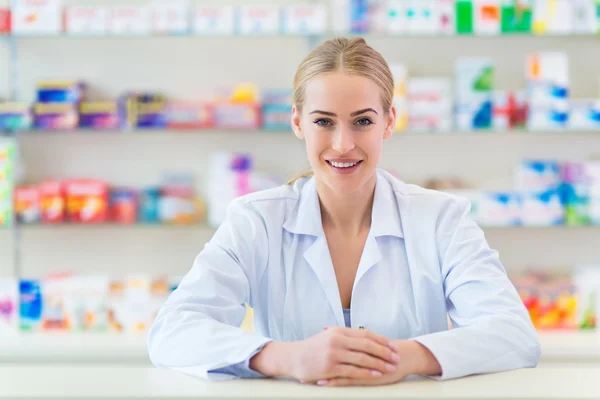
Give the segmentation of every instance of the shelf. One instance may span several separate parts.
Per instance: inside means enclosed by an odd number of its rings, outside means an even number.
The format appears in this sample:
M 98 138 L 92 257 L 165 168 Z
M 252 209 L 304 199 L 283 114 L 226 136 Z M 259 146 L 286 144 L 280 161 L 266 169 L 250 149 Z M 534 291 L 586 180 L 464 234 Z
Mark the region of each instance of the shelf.
M 164 135 L 182 136 L 197 135 L 215 136 L 216 135 L 272 135 L 283 136 L 288 135 L 293 138 L 292 131 L 278 130 L 246 129 L 209 129 L 187 130 L 165 129 L 146 129 L 144 130 L 83 130 L 61 131 L 28 131 L 18 132 L 16 136 L 29 137 L 50 136 L 91 136 L 96 137 L 100 136 L 113 137 L 125 136 L 132 137 L 138 136 L 142 137 Z M 517 130 L 507 131 L 491 131 L 480 131 L 412 132 L 408 131 L 394 132 L 394 137 L 401 137 L 405 136 L 416 137 L 463 137 L 467 136 L 472 137 L 549 137 L 547 136 L 571 138 L 579 136 L 586 137 L 596 137 L 600 138 L 600 130 L 560 130 L 538 131 Z
M 104 229 L 128 231 L 131 230 L 180 230 L 194 230 L 213 231 L 217 228 L 204 224 L 128 224 L 106 223 L 95 223 L 91 224 L 79 223 L 73 223 L 49 224 L 24 224 L 18 225 L 19 230 L 30 231 L 37 230 L 92 230 L 96 229 L 100 230 Z M 568 226 L 570 225 L 542 226 L 480 226 L 483 230 L 488 231 L 553 231 L 595 231 L 600 230 L 600 225 Z M 0 227 L 0 230 L 8 230 L 13 229 L 10 227 Z
M 268 38 L 273 39 L 315 39 L 324 40 L 328 38 L 340 36 L 349 37 L 362 37 L 368 40 L 375 39 L 403 40 L 420 39 L 436 39 L 487 40 L 501 40 L 514 38 L 539 40 L 550 39 L 599 39 L 600 35 L 591 33 L 572 34 L 550 34 L 538 35 L 530 33 L 518 33 L 494 35 L 422 33 L 406 34 L 395 34 L 383 32 L 333 32 L 329 31 L 313 34 L 244 34 L 220 35 L 197 35 L 193 33 L 177 34 L 145 34 L 117 35 L 107 34 L 103 35 L 95 34 L 85 34 L 71 35 L 64 33 L 52 35 L 29 34 L 19 35 L 8 34 L 0 35 L 0 38 L 21 39 L 40 39 L 44 40 L 55 39 L 79 40 L 84 39 L 111 39 L 115 40 L 126 39 L 199 39 L 203 40 L 244 39 Z
M 42 363 L 46 362 L 77 363 L 111 363 L 144 364 L 149 363 L 145 333 L 137 335 L 91 333 L 87 334 L 54 334 L 25 333 L 17 335 L 0 337 L 0 363 Z M 539 334 L 542 351 L 541 363 L 589 363 L 600 364 L 600 333 L 592 332 L 565 332 L 549 333 L 544 332 Z

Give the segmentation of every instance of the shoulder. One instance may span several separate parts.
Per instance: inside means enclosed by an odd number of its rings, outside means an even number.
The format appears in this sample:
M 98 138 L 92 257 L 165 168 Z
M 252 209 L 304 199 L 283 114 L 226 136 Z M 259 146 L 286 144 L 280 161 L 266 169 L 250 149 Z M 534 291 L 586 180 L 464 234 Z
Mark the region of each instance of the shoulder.
M 384 171 L 379 171 L 380 175 L 389 183 L 392 192 L 398 204 L 405 204 L 405 211 L 421 218 L 433 217 L 436 221 L 446 216 L 452 216 L 460 218 L 464 215 L 469 213 L 471 208 L 470 202 L 467 198 L 454 194 L 425 188 L 418 185 L 405 183 L 388 172 Z
M 287 210 L 295 208 L 300 198 L 302 187 L 306 180 L 305 178 L 292 185 L 281 185 L 273 188 L 251 193 L 234 199 L 228 206 L 228 215 L 241 213 L 246 215 L 253 214 L 263 220 L 276 218 L 280 217 L 283 218 Z

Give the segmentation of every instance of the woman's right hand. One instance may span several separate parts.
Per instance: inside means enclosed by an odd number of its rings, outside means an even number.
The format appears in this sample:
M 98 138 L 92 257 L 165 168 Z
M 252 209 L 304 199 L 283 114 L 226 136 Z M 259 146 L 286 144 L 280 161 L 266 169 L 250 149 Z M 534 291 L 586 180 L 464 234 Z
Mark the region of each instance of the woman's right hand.
M 366 330 L 338 327 L 333 327 L 304 340 L 291 343 L 271 343 L 251 360 L 250 367 L 268 376 L 284 376 L 293 378 L 305 383 L 315 383 L 319 381 L 342 377 L 346 378 L 375 379 L 396 370 L 396 366 L 400 360 L 390 340 L 382 336 Z

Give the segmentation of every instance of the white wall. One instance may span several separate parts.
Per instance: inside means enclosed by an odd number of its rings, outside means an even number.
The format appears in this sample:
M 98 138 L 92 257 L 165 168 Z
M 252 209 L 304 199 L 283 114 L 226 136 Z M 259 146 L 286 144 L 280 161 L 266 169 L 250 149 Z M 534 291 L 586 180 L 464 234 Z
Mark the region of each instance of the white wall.
M 21 101 L 33 99 L 35 82 L 44 78 L 76 78 L 90 83 L 92 96 L 97 99 L 111 98 L 129 89 L 158 90 L 176 98 L 201 98 L 210 96 L 215 84 L 254 81 L 262 87 L 289 87 L 297 65 L 309 49 L 307 42 L 299 38 L 183 38 L 129 39 L 17 39 L 19 77 L 16 83 Z M 21 147 L 28 180 L 33 182 L 50 177 L 62 178 L 79 176 L 106 179 L 116 184 L 140 186 L 155 183 L 165 170 L 188 170 L 196 173 L 198 189 L 202 192 L 208 154 L 216 150 L 246 151 L 255 156 L 257 169 L 279 172 L 289 177 L 307 168 L 303 145 L 289 133 L 197 133 L 149 132 L 128 134 L 34 134 L 21 136 Z M 210 230 L 191 228 L 164 228 L 138 227 L 119 229 L 112 227 L 31 227 L 23 230 L 21 246 L 24 275 L 34 276 L 62 269 L 71 269 L 85 273 L 169 272 L 177 274 L 184 273 L 211 234 Z M 473 135 L 460 134 L 415 136 L 398 134 L 385 144 L 382 167 L 394 169 L 407 181 L 420 182 L 434 175 L 459 175 L 476 187 L 488 189 L 507 189 L 512 187 L 512 170 L 519 160 L 530 157 L 542 157 L 579 160 L 600 156 L 600 133 L 585 134 Z M 390 62 L 404 62 L 414 76 L 452 77 L 457 56 L 487 55 L 492 57 L 497 68 L 496 80 L 498 89 L 516 89 L 524 86 L 525 54 L 539 50 L 565 50 L 571 62 L 572 91 L 573 97 L 599 97 L 600 40 L 591 38 L 372 38 L 368 41 L 385 55 Z M 579 262 L 599 262 L 600 227 L 576 229 L 487 229 L 488 239 L 510 270 L 533 263 L 560 268 Z M 10 233 L 0 231 L 0 276 L 11 264 Z M 0 98 L 8 96 L 9 84 L 5 71 L 8 61 L 5 43 L 0 42 Z M 121 1 L 90 1 L 86 4 L 115 4 Z

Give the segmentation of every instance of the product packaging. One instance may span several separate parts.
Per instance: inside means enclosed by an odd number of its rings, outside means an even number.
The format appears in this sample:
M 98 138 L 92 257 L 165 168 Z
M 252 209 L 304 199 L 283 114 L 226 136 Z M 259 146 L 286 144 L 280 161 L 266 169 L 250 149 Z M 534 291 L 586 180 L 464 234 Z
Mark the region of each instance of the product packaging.
M 82 102 L 79 107 L 79 126 L 84 129 L 103 130 L 116 130 L 122 125 L 118 110 L 118 106 L 116 102 L 108 101 L 110 102 Z
M 65 185 L 67 214 L 67 218 L 69 222 L 80 223 L 104 223 L 108 221 L 109 197 L 109 187 L 107 183 L 99 180 L 82 180 L 75 180 L 67 181 Z

